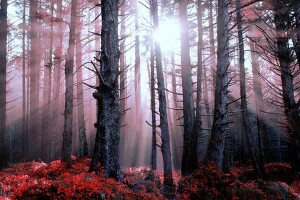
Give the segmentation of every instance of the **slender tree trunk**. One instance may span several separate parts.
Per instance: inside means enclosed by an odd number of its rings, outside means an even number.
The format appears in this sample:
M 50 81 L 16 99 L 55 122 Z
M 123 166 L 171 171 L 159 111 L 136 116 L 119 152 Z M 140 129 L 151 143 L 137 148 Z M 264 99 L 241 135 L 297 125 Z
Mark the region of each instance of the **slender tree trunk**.
M 141 71 L 140 67 L 141 63 L 140 58 L 140 47 L 139 26 L 139 14 L 138 7 L 139 1 L 135 0 L 134 9 L 135 7 L 135 33 L 136 31 L 135 39 L 135 77 L 134 79 L 135 93 L 136 119 L 135 127 L 136 133 L 136 140 L 135 145 L 136 143 L 135 150 L 136 154 L 134 157 L 132 165 L 137 165 L 139 161 L 138 154 L 141 142 L 142 136 L 142 123 L 141 102 Z
M 264 164 L 265 158 L 265 152 L 263 142 L 263 136 L 265 132 L 266 128 L 264 113 L 260 111 L 264 110 L 264 103 L 263 97 L 261 80 L 260 75 L 260 68 L 259 64 L 258 55 L 255 51 L 255 44 L 254 42 L 250 42 L 251 57 L 252 63 L 253 84 L 253 88 L 255 96 L 256 116 L 257 125 L 258 129 L 260 156 L 260 158 Z
M 176 91 L 176 77 L 175 62 L 175 58 L 173 50 L 171 53 L 172 77 L 171 75 L 172 89 L 173 93 L 172 94 L 173 104 L 173 108 L 175 108 L 173 114 L 174 115 L 169 117 L 173 117 L 173 122 L 174 130 L 172 134 L 172 149 L 173 155 L 180 155 L 178 145 L 182 145 L 180 143 L 181 140 L 182 142 L 181 130 L 182 129 L 178 127 L 178 123 L 177 123 L 179 116 L 179 111 L 177 110 L 179 106 L 178 105 L 178 96 L 176 93 L 177 89 Z M 180 156 L 174 156 L 173 158 L 174 168 L 177 169 L 181 169 L 181 160 L 182 160 Z
M 97 123 L 95 125 L 97 128 L 97 132 L 94 153 L 91 164 L 90 170 L 94 170 L 94 168 L 99 162 L 104 168 L 106 177 L 110 177 L 120 181 L 122 180 L 122 174 L 120 166 L 119 153 L 120 133 L 119 92 L 118 82 L 119 70 L 119 59 L 120 55 L 118 41 L 119 43 L 118 32 L 118 0 L 102 1 L 101 8 L 102 23 L 101 36 L 101 45 L 100 66 L 100 70 L 98 70 L 98 75 L 100 79 L 98 91 L 97 91 L 92 95 L 97 99 L 98 105 Z
M 229 21 L 228 12 L 228 0 L 218 0 L 218 29 L 217 33 L 218 37 L 218 49 L 217 58 L 218 62 L 216 74 L 217 75 L 215 92 L 214 115 L 213 126 L 212 128 L 211 137 L 208 150 L 207 158 L 209 161 L 213 161 L 217 164 L 219 168 L 223 169 L 224 151 L 225 141 L 225 137 L 227 133 L 228 121 L 228 106 L 227 108 L 228 98 L 227 96 L 228 92 L 228 72 L 227 72 L 229 65 L 229 46 L 228 42 L 229 38 L 228 29 L 228 19 Z
M 157 168 L 157 155 L 156 148 L 157 144 L 156 135 L 157 134 L 156 129 L 156 116 L 155 93 L 155 74 L 154 69 L 155 71 L 154 60 L 154 52 L 153 45 L 151 45 L 151 64 L 150 62 L 151 68 L 151 77 L 150 82 L 151 88 L 150 93 L 151 91 L 151 108 L 152 126 L 152 139 L 151 158 L 151 168 L 152 170 L 156 170 Z
M 50 160 L 49 156 L 50 150 L 50 146 L 49 142 L 50 134 L 49 135 L 51 124 L 50 125 L 51 121 L 50 122 L 51 117 L 50 115 L 51 111 L 50 106 L 51 108 L 51 87 L 52 83 L 51 79 L 52 71 L 52 58 L 53 38 L 53 25 L 52 20 L 53 22 L 54 4 L 52 0 L 51 2 L 51 11 L 50 32 L 50 36 L 49 47 L 48 52 L 49 50 L 48 59 L 48 63 L 45 64 L 44 69 L 44 85 L 43 98 L 42 119 L 42 129 L 43 133 L 42 140 L 42 158 L 45 162 L 49 162 Z
M 241 133 L 245 133 L 248 146 L 250 147 L 251 157 L 256 174 L 259 178 L 263 176 L 263 162 L 258 160 L 255 154 L 254 139 L 254 134 L 250 127 L 249 128 L 250 124 L 248 113 L 247 103 L 246 86 L 245 62 L 244 46 L 243 33 L 242 21 L 241 8 L 241 0 L 236 0 L 235 3 L 236 3 L 237 15 L 238 38 L 239 48 L 239 61 L 240 81 L 240 85 L 241 103 L 242 119 L 242 123 L 243 127 L 242 130 L 246 130 L 245 131 Z
M 74 60 L 75 37 L 76 22 L 77 0 L 72 0 L 71 3 L 71 18 L 69 38 L 69 45 L 67 51 L 67 52 L 65 67 L 66 86 L 65 99 L 64 123 L 63 139 L 62 154 L 61 160 L 67 164 L 67 167 L 71 167 L 72 142 L 72 138 L 73 116 L 73 89 L 74 77 L 73 73 L 74 69 L 73 70 Z
M 82 5 L 78 6 L 77 27 L 78 32 L 76 34 L 76 63 L 77 71 L 76 75 L 77 81 L 77 109 L 78 115 L 79 145 L 79 157 L 87 157 L 88 155 L 88 146 L 86 134 L 86 126 L 85 121 L 84 106 L 83 85 L 83 78 L 82 61 L 82 51 L 81 34 L 82 24 L 81 20 L 82 10 L 80 7 L 82 7 Z
M 27 157 L 28 145 L 27 143 L 28 141 L 28 117 L 26 107 L 27 109 L 26 100 L 26 32 L 25 27 L 23 27 L 22 34 L 22 117 L 22 157 L 25 161 Z M 23 20 L 23 24 L 27 23 L 26 22 L 26 2 L 27 1 L 23 0 L 23 17 L 22 15 Z
M 188 0 L 179 0 L 179 13 L 181 29 L 181 76 L 182 80 L 183 102 L 183 110 L 184 126 L 183 147 L 182 166 L 181 171 L 183 175 L 187 175 L 191 173 L 195 169 L 197 168 L 197 159 L 196 155 L 197 149 L 192 145 L 193 139 L 193 134 L 197 133 L 193 132 L 195 117 L 194 106 L 193 91 L 192 72 L 191 74 L 192 67 L 190 61 L 190 56 L 189 52 L 190 46 L 189 44 L 188 27 L 187 10 Z
M 202 15 L 201 4 L 201 0 L 198 0 L 197 5 L 198 11 L 197 9 L 197 13 L 198 31 L 197 29 L 198 35 L 197 58 L 197 86 L 196 108 L 195 129 L 195 138 L 192 138 L 192 146 L 194 145 L 196 146 L 192 147 L 197 149 L 197 155 L 196 159 L 197 163 L 194 163 L 195 167 L 197 167 L 198 163 L 198 161 L 202 152 L 200 152 L 200 148 L 198 143 L 200 142 L 200 138 L 203 138 L 202 123 L 202 118 L 201 120 L 202 114 L 202 107 L 201 103 L 202 93 L 202 72 L 203 68 L 202 53 L 203 40 L 202 33 L 203 35 L 202 28 Z
M 29 149 L 28 160 L 37 160 L 38 158 L 37 148 L 38 140 L 38 126 L 39 116 L 38 118 L 39 110 L 39 64 L 40 64 L 39 60 L 38 28 L 38 22 L 37 18 L 38 8 L 38 1 L 34 0 L 30 0 L 30 11 L 29 16 L 30 30 L 29 34 L 30 44 L 30 50 L 29 54 L 30 58 L 30 65 L 29 63 L 30 69 L 30 121 L 29 144 Z
M 214 4 L 215 0 L 210 0 L 209 17 L 209 35 L 210 55 L 210 64 L 212 71 L 212 99 L 214 99 L 215 90 L 216 86 L 216 59 L 215 52 L 216 54 L 215 44 L 215 40 L 214 33 L 215 35 L 214 28 L 214 16 L 213 12 L 214 8 L 213 2 Z
M 56 149 L 55 145 L 58 141 L 58 135 L 60 128 L 60 124 L 58 119 L 60 114 L 59 115 L 60 100 L 62 100 L 60 97 L 61 84 L 61 80 L 62 56 L 63 40 L 62 13 L 62 0 L 58 0 L 57 3 L 57 10 L 56 12 L 58 21 L 56 22 L 55 31 L 57 38 L 56 37 L 57 43 L 55 48 L 54 57 L 54 84 L 53 101 L 53 106 L 52 123 L 53 129 L 51 129 L 50 140 L 51 145 L 50 152 L 50 159 L 52 160 L 57 158 L 56 153 Z
M 164 79 L 162 67 L 162 60 L 160 44 L 156 41 L 155 44 L 156 67 L 157 71 L 157 83 L 158 87 L 159 105 L 160 120 L 161 136 L 162 143 L 161 148 L 163 158 L 164 180 L 164 185 L 167 187 L 173 187 L 172 166 L 171 160 L 170 141 L 167 112 L 166 105 L 166 99 L 165 92 Z M 158 7 L 157 0 L 152 0 L 151 2 L 152 8 L 151 10 L 155 29 L 158 29 L 159 25 L 158 14 Z
M 126 116 L 125 114 L 127 98 L 126 97 L 126 63 L 125 54 L 126 48 L 125 50 L 126 35 L 125 37 L 126 31 L 126 26 L 125 21 L 126 15 L 126 9 L 127 5 L 126 1 L 122 4 L 121 8 L 120 15 L 121 20 L 120 21 L 121 26 L 120 27 L 120 38 L 123 38 L 120 42 L 120 53 L 121 51 L 120 60 L 120 111 L 121 115 L 120 122 L 121 126 L 125 126 L 126 122 Z M 127 136 L 126 135 L 126 129 L 125 127 L 121 127 L 120 131 L 121 149 L 122 149 L 120 153 L 121 153 L 122 164 L 126 166 L 128 157 L 126 156 L 127 152 L 126 143 Z
M 8 33 L 7 14 L 7 0 L 1 0 L 1 2 L 0 7 L 1 5 L 0 14 L 0 47 L 1 45 L 0 52 L 0 122 L 1 120 L 0 127 L 0 158 L 1 156 L 0 163 L 0 170 L 6 167 L 7 167 L 8 162 L 6 146 L 7 147 L 6 143 L 5 145 L 6 125 L 6 84 L 7 78 L 6 80 L 7 64 L 7 37 Z

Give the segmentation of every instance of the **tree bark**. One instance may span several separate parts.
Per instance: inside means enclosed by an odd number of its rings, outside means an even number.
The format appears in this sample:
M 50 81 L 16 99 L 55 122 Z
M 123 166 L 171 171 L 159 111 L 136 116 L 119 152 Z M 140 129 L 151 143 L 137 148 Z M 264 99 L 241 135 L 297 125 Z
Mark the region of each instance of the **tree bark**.
M 299 103 L 296 103 L 295 98 L 293 80 L 294 78 L 292 72 L 292 52 L 289 46 L 289 39 L 285 34 L 288 29 L 290 25 L 288 21 L 289 17 L 289 13 L 285 5 L 279 0 L 274 0 L 274 13 L 275 27 L 276 33 L 277 55 L 279 62 L 279 67 L 281 75 L 282 91 L 282 95 L 284 108 L 284 112 L 287 120 L 287 129 L 291 136 L 291 152 L 292 164 L 295 169 L 300 169 L 300 150 L 299 146 L 300 142 L 300 122 Z
M 38 142 L 38 127 L 39 115 L 38 117 L 39 111 L 39 75 L 40 71 L 39 66 L 40 62 L 39 61 L 40 56 L 39 55 L 39 46 L 38 41 L 39 43 L 38 32 L 38 21 L 37 17 L 38 13 L 38 1 L 34 0 L 30 0 L 30 8 L 29 17 L 30 31 L 29 35 L 30 43 L 30 53 L 29 51 L 30 61 L 29 65 L 30 67 L 30 120 L 29 143 L 29 149 L 28 160 L 37 160 L 38 158 L 37 146 Z
M 7 80 L 6 76 L 7 70 L 7 37 L 8 33 L 7 14 L 7 0 L 1 0 L 0 19 L 0 47 L 1 45 L 0 52 L 0 119 L 1 123 L 0 124 L 0 158 L 1 156 L 0 163 L 0 170 L 8 166 L 8 159 L 6 149 L 7 145 L 5 144 L 6 126 L 6 84 Z
M 252 162 L 257 176 L 259 177 L 263 177 L 263 162 L 258 160 L 255 154 L 254 141 L 253 142 L 254 133 L 250 128 L 250 123 L 248 113 L 247 101 L 246 88 L 246 83 L 245 62 L 244 46 L 243 31 L 242 23 L 241 6 L 241 0 L 236 0 L 235 2 L 236 6 L 237 20 L 238 35 L 239 51 L 239 60 L 240 82 L 240 90 L 241 100 L 242 122 L 242 130 L 244 130 L 245 131 L 241 133 L 246 135 L 246 137 L 247 143 L 250 149 Z
M 102 1 L 101 8 L 102 21 L 101 38 L 100 70 L 98 70 L 98 75 L 100 79 L 98 91 L 97 91 L 92 95 L 97 99 L 98 105 L 97 123 L 95 125 L 97 130 L 94 153 L 91 164 L 90 170 L 93 170 L 98 163 L 102 165 L 104 169 L 106 177 L 110 177 L 120 181 L 122 180 L 122 174 L 120 166 L 119 153 L 120 132 L 119 93 L 118 81 L 119 71 L 119 60 L 120 54 L 119 50 L 118 25 L 118 0 L 112 0 L 108 1 Z
M 167 187 L 172 187 L 174 186 L 172 174 L 171 152 L 170 149 L 170 140 L 168 123 L 168 119 L 166 105 L 166 99 L 165 92 L 164 79 L 162 67 L 162 58 L 160 45 L 156 40 L 155 43 L 155 53 L 156 59 L 157 81 L 158 88 L 159 104 L 160 122 L 161 134 L 161 139 L 162 141 L 161 148 L 163 160 L 164 178 L 164 185 Z M 151 8 L 154 25 L 154 29 L 157 30 L 159 26 L 158 13 L 158 7 L 157 0 L 153 0 L 151 1 L 152 9 Z
M 228 98 L 227 96 L 228 92 L 228 72 L 227 72 L 229 64 L 229 47 L 228 40 L 229 42 L 228 25 L 228 19 L 229 21 L 228 12 L 228 0 L 218 0 L 218 28 L 217 33 L 218 39 L 218 43 L 217 62 L 218 60 L 216 75 L 215 101 L 214 106 L 214 117 L 212 130 L 209 145 L 207 157 L 207 161 L 214 161 L 219 168 L 223 169 L 224 152 L 225 138 L 227 132 L 228 122 L 228 106 L 227 108 Z
M 250 46 L 252 65 L 253 83 L 253 87 L 255 102 L 256 114 L 256 118 L 258 130 L 260 155 L 260 158 L 264 164 L 265 158 L 265 152 L 263 142 L 263 134 L 264 136 L 266 130 L 266 126 L 264 114 L 262 111 L 264 110 L 264 103 L 262 89 L 261 79 L 260 74 L 261 72 L 259 64 L 258 55 L 255 51 L 255 44 L 254 42 L 250 42 Z
M 121 51 L 120 60 L 120 111 L 121 115 L 120 122 L 121 126 L 125 126 L 126 122 L 126 103 L 127 105 L 126 90 L 127 86 L 126 85 L 126 78 L 127 74 L 125 54 L 126 48 L 125 44 L 126 40 L 126 23 L 125 25 L 126 12 L 127 4 L 125 0 L 124 2 L 120 8 L 121 9 L 120 14 L 120 38 L 122 38 L 120 41 L 120 53 Z M 121 151 L 121 157 L 122 161 L 121 162 L 123 166 L 127 164 L 127 158 L 126 154 L 127 154 L 126 142 L 127 140 L 126 129 L 125 127 L 121 127 L 120 131 Z
M 81 20 L 82 10 L 80 7 L 82 7 L 82 5 L 78 7 L 77 12 L 79 16 L 77 16 L 77 30 L 78 30 L 76 34 L 76 63 L 77 71 L 76 75 L 77 81 L 77 106 L 78 118 L 79 142 L 79 157 L 87 157 L 88 155 L 88 146 L 86 134 L 86 130 L 85 117 L 84 108 L 83 83 L 83 79 L 82 60 L 82 56 L 83 52 L 82 51 L 81 34 L 82 24 Z
M 136 120 L 135 127 L 136 135 L 135 150 L 136 154 L 132 160 L 132 165 L 138 165 L 140 160 L 139 157 L 139 150 L 141 142 L 142 136 L 142 123 L 141 102 L 141 70 L 140 51 L 139 22 L 139 14 L 138 7 L 139 1 L 135 0 L 134 4 L 135 12 L 135 74 L 134 78 L 135 96 L 135 107 L 136 105 L 135 112 Z
M 64 123 L 63 139 L 62 154 L 61 161 L 66 163 L 69 168 L 71 165 L 72 143 L 72 138 L 73 116 L 73 99 L 74 101 L 73 93 L 73 89 L 74 77 L 73 73 L 74 69 L 74 56 L 75 40 L 76 18 L 77 4 L 77 0 L 72 0 L 71 3 L 71 18 L 69 38 L 69 45 L 67 51 L 67 52 L 65 67 L 66 86 L 65 99 Z
M 43 97 L 42 118 L 42 129 L 43 133 L 42 140 L 42 160 L 46 162 L 50 161 L 49 155 L 50 157 L 50 147 L 49 143 L 50 133 L 49 135 L 51 124 L 51 120 L 50 122 L 51 117 L 50 112 L 51 114 L 51 88 L 52 82 L 51 78 L 52 70 L 52 59 L 53 37 L 53 19 L 54 7 L 54 3 L 55 2 L 51 1 L 51 12 L 50 31 L 48 55 L 48 61 L 49 62 L 44 65 L 44 82 Z
M 196 134 L 196 132 L 193 132 L 195 119 L 194 105 L 193 92 L 192 72 L 192 67 L 190 61 L 190 55 L 189 50 L 190 48 L 188 31 L 188 25 L 187 10 L 188 0 L 179 0 L 179 12 L 181 31 L 181 76 L 182 80 L 183 102 L 184 133 L 183 138 L 183 147 L 182 166 L 181 171 L 183 175 L 187 175 L 197 168 L 197 150 L 193 144 L 193 134 Z
M 152 136 L 151 155 L 151 168 L 152 170 L 156 170 L 157 168 L 157 152 L 156 150 L 157 146 L 156 133 L 157 135 L 156 126 L 156 116 L 155 93 L 155 74 L 154 69 L 155 71 L 154 56 L 154 52 L 153 45 L 151 45 L 151 64 L 150 62 L 151 70 L 151 77 L 150 81 L 151 87 L 151 108 L 152 126 Z

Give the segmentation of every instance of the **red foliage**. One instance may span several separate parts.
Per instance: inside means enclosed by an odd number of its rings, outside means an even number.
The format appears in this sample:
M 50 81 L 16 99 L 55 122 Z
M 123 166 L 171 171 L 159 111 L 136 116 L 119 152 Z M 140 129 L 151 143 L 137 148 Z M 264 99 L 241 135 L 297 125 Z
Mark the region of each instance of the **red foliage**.
M 94 173 L 88 173 L 88 165 L 90 161 L 89 159 L 73 159 L 73 164 L 71 168 L 67 169 L 64 164 L 61 164 L 60 161 L 54 161 L 48 164 L 37 162 L 31 162 L 14 165 L 10 168 L 0 172 L 0 199 L 7 197 L 15 199 L 150 199 L 164 199 L 158 188 L 160 185 L 157 186 L 157 179 L 154 181 L 146 181 L 146 173 L 142 172 L 134 171 L 132 177 L 126 177 L 125 180 L 133 181 L 131 185 L 138 185 L 141 181 L 145 184 L 140 184 L 137 190 L 133 190 L 130 185 L 128 185 L 117 182 L 113 179 L 105 178 L 102 173 L 98 174 Z

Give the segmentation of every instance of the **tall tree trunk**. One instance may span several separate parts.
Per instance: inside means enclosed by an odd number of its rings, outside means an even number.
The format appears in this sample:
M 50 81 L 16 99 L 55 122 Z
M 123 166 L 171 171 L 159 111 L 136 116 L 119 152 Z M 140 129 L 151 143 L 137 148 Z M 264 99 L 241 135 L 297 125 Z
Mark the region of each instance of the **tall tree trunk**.
M 296 103 L 294 94 L 294 90 L 292 68 L 292 53 L 291 49 L 289 45 L 289 38 L 285 34 L 288 29 L 289 31 L 290 25 L 288 21 L 289 17 L 289 13 L 285 5 L 279 0 L 275 0 L 274 5 L 274 14 L 276 29 L 276 33 L 277 55 L 279 62 L 279 69 L 281 74 L 282 92 L 283 103 L 284 107 L 284 111 L 287 121 L 287 129 L 291 136 L 291 152 L 292 164 L 295 169 L 300 169 L 300 147 L 299 149 L 300 141 L 300 122 L 299 103 Z
M 251 41 L 250 44 L 251 55 L 252 65 L 253 83 L 253 87 L 255 102 L 256 114 L 256 118 L 258 130 L 258 134 L 260 154 L 260 158 L 263 163 L 264 163 L 265 159 L 265 152 L 263 144 L 263 134 L 264 136 L 266 130 L 266 126 L 264 114 L 262 111 L 264 110 L 264 103 L 263 97 L 261 80 L 260 73 L 260 68 L 259 64 L 258 55 L 255 51 L 255 43 Z
M 61 71 L 62 57 L 63 40 L 62 13 L 62 0 L 58 0 L 57 3 L 57 9 L 56 13 L 58 21 L 56 24 L 55 31 L 57 38 L 56 37 L 57 43 L 55 48 L 54 57 L 54 84 L 53 101 L 53 106 L 52 123 L 53 129 L 51 130 L 50 141 L 51 145 L 50 152 L 50 160 L 57 159 L 55 143 L 58 142 L 58 134 L 60 126 L 59 119 L 58 121 L 59 115 L 60 96 L 61 84 L 61 75 L 62 69 Z
M 53 22 L 54 4 L 53 0 L 51 2 L 51 8 L 50 35 L 49 47 L 48 52 L 49 50 L 48 59 L 48 63 L 45 64 L 44 69 L 44 85 L 43 98 L 42 119 L 42 129 L 43 133 L 42 140 L 42 158 L 45 162 L 49 162 L 50 160 L 49 155 L 50 151 L 49 139 L 50 135 L 49 135 L 51 124 L 50 125 L 51 121 L 50 122 L 51 116 L 50 117 L 51 109 L 51 88 L 52 82 L 51 78 L 52 72 L 52 58 L 53 38 Z
M 71 167 L 72 142 L 72 138 L 73 116 L 73 89 L 74 77 L 73 73 L 74 69 L 73 70 L 74 60 L 75 37 L 76 22 L 77 0 L 72 0 L 71 3 L 71 18 L 69 38 L 69 45 L 67 51 L 67 52 L 65 67 L 66 86 L 65 99 L 64 123 L 63 139 L 62 154 L 61 160 L 67 164 L 67 167 Z
M 172 134 L 172 141 L 171 146 L 172 144 L 172 149 L 173 155 L 180 155 L 178 145 L 182 145 L 180 143 L 181 140 L 182 142 L 181 132 L 181 128 L 178 128 L 178 121 L 177 123 L 179 116 L 179 111 L 177 110 L 179 106 L 178 105 L 178 96 L 176 92 L 176 81 L 177 83 L 176 79 L 175 60 L 175 56 L 173 50 L 171 53 L 172 77 L 171 75 L 171 78 L 172 88 L 173 94 L 172 92 L 173 106 L 174 110 L 173 114 L 174 115 L 169 117 L 173 117 L 173 122 L 174 130 Z M 177 169 L 181 169 L 181 164 L 182 158 L 179 156 L 174 156 L 173 159 L 174 167 L 177 171 Z
M 155 74 L 154 52 L 153 45 L 151 45 L 151 58 L 150 56 L 151 62 L 150 64 L 151 68 L 151 77 L 150 82 L 151 88 L 150 93 L 151 91 L 151 108 L 152 126 L 152 136 L 151 161 L 151 168 L 152 170 L 156 170 L 157 168 L 157 153 L 156 149 L 157 144 L 156 135 L 157 134 L 156 129 L 156 116 L 155 93 Z
M 118 81 L 119 71 L 119 59 L 120 55 L 118 41 L 119 43 L 118 32 L 118 0 L 102 1 L 101 8 L 102 21 L 101 38 L 100 70 L 98 70 L 98 75 L 100 79 L 98 91 L 97 91 L 92 95 L 97 99 L 98 105 L 97 123 L 95 125 L 97 130 L 94 153 L 91 164 L 90 170 L 93 170 L 95 166 L 99 163 L 104 167 L 106 177 L 110 177 L 120 181 L 122 180 L 122 174 L 120 166 L 119 153 L 120 132 L 119 93 Z
M 78 115 L 79 145 L 79 157 L 87 157 L 88 155 L 88 146 L 86 134 L 86 126 L 85 121 L 84 106 L 83 85 L 83 78 L 82 61 L 82 48 L 81 37 L 82 21 L 81 23 L 82 10 L 80 7 L 82 7 L 82 3 L 81 2 L 81 6 L 78 6 L 77 27 L 78 32 L 76 34 L 76 63 L 77 71 L 76 75 L 77 81 L 77 109 Z
M 197 56 L 197 86 L 196 107 L 196 114 L 194 132 L 195 130 L 195 138 L 192 138 L 192 146 L 194 145 L 196 146 L 192 147 L 197 149 L 197 163 L 194 163 L 195 167 L 197 167 L 198 161 L 202 152 L 200 152 L 200 148 L 198 145 L 199 141 L 200 143 L 200 138 L 203 138 L 202 123 L 202 118 L 201 120 L 202 114 L 202 107 L 201 103 L 202 93 L 202 72 L 203 68 L 202 53 L 203 40 L 202 33 L 203 35 L 202 28 L 202 15 L 201 4 L 201 0 L 198 0 L 197 5 L 198 10 L 197 11 L 198 35 Z
M 1 0 L 0 19 L 0 47 L 1 45 L 0 52 L 0 122 L 1 120 L 0 127 L 0 158 L 1 156 L 0 163 L 0 169 L 7 167 L 8 161 L 6 149 L 5 139 L 6 131 L 6 84 L 7 78 L 6 80 L 7 64 L 7 37 L 8 33 L 7 14 L 7 0 Z
M 216 51 L 215 44 L 215 40 L 214 33 L 215 35 L 214 28 L 214 16 L 213 12 L 214 8 L 213 2 L 214 4 L 215 0 L 210 0 L 209 17 L 209 36 L 210 54 L 210 64 L 212 71 L 211 69 L 212 77 L 212 99 L 214 99 L 215 90 L 216 86 L 216 57 L 215 55 Z
M 192 144 L 193 140 L 193 134 L 197 133 L 193 132 L 195 116 L 194 107 L 193 91 L 192 72 L 191 74 L 192 67 L 190 61 L 190 56 L 189 52 L 190 46 L 189 44 L 188 27 L 187 10 L 188 0 L 179 0 L 179 13 L 181 29 L 181 76 L 182 80 L 183 102 L 184 133 L 183 140 L 183 147 L 182 166 L 181 171 L 183 175 L 187 175 L 191 173 L 195 169 L 197 168 L 197 159 L 196 154 L 197 150 Z
M 217 32 L 218 40 L 218 45 L 217 60 L 218 62 L 216 74 L 217 75 L 216 80 L 215 96 L 214 111 L 214 116 L 213 125 L 211 133 L 211 138 L 209 144 L 207 158 L 210 161 L 214 161 L 221 170 L 223 167 L 224 153 L 225 137 L 227 133 L 228 121 L 228 106 L 227 108 L 228 98 L 227 96 L 228 92 L 228 72 L 227 72 L 229 65 L 229 48 L 228 19 L 229 21 L 228 12 L 228 0 L 218 0 L 218 28 Z
M 172 166 L 171 160 L 170 141 L 167 112 L 166 105 L 166 99 L 165 92 L 164 79 L 162 67 L 162 60 L 160 44 L 156 41 L 155 42 L 155 54 L 156 58 L 157 80 L 158 89 L 159 103 L 160 121 L 161 135 L 161 139 L 162 141 L 161 148 L 163 160 L 164 178 L 164 185 L 168 187 L 173 187 Z M 154 25 L 154 29 L 158 29 L 159 25 L 158 14 L 158 7 L 157 0 L 153 0 L 151 1 L 152 9 L 151 8 Z
M 141 142 L 142 136 L 142 123 L 141 102 L 141 71 L 140 67 L 141 63 L 140 58 L 140 50 L 139 23 L 139 14 L 138 7 L 139 1 L 135 0 L 134 8 L 135 8 L 135 59 L 135 76 L 134 80 L 135 92 L 135 98 L 136 114 L 135 112 L 136 118 L 135 128 L 136 132 L 136 140 L 135 145 L 136 143 L 135 150 L 136 154 L 134 157 L 132 165 L 137 165 L 140 160 L 139 159 L 139 150 Z
M 120 111 L 121 115 L 120 122 L 121 126 L 125 126 L 126 122 L 126 116 L 125 114 L 127 98 L 126 97 L 126 68 L 126 63 L 125 54 L 126 48 L 125 44 L 126 40 L 126 26 L 125 21 L 126 15 L 126 10 L 127 4 L 125 0 L 124 2 L 120 8 L 121 9 L 120 14 L 120 25 L 120 38 L 122 39 L 120 42 L 120 53 L 121 51 L 120 60 Z M 126 162 L 128 159 L 126 155 L 127 153 L 126 143 L 127 139 L 126 135 L 126 131 L 125 127 L 124 127 L 120 129 L 121 151 L 121 159 L 122 159 L 121 163 L 126 166 L 127 162 Z
M 38 142 L 38 137 L 39 105 L 39 67 L 40 62 L 39 61 L 38 27 L 38 21 L 37 17 L 38 13 L 38 1 L 34 0 L 30 0 L 30 11 L 29 16 L 30 30 L 29 34 L 30 44 L 30 53 L 29 51 L 30 61 L 29 65 L 30 67 L 30 120 L 29 143 L 29 149 L 28 160 L 38 160 L 37 146 Z
M 25 161 L 27 157 L 28 145 L 28 114 L 26 108 L 27 108 L 26 101 L 26 31 L 25 27 L 23 27 L 22 34 L 22 117 L 22 157 Z M 23 0 L 23 17 L 22 15 L 23 20 L 23 24 L 27 23 L 26 22 L 26 0 Z
M 248 146 L 249 146 L 251 155 L 251 159 L 257 176 L 262 178 L 263 174 L 263 166 L 262 161 L 258 160 L 255 154 L 254 139 L 254 134 L 250 127 L 249 128 L 250 124 L 248 113 L 247 103 L 246 86 L 245 62 L 244 46 L 243 31 L 242 23 L 241 6 L 241 0 L 235 0 L 237 12 L 237 22 L 238 32 L 239 60 L 240 82 L 241 105 L 242 117 L 242 126 L 243 124 L 242 130 L 244 130 L 245 131 L 241 134 L 245 133 Z

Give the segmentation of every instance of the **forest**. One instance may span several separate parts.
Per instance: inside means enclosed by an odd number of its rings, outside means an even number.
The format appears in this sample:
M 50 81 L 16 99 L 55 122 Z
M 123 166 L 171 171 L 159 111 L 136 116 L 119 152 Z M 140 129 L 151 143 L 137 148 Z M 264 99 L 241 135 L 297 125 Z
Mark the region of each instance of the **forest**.
M 0 199 L 205 199 L 300 199 L 300 0 L 90 0 L 0 0 Z

